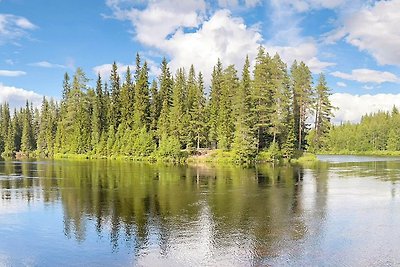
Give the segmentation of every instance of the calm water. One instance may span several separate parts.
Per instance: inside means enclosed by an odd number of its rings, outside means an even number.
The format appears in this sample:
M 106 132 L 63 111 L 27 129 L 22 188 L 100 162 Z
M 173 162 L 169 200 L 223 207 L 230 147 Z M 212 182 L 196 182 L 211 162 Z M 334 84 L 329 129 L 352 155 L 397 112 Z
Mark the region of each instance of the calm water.
M 325 161 L 313 167 L 302 168 L 298 166 L 274 167 L 263 166 L 255 168 L 197 166 L 183 167 L 100 161 L 80 161 L 0 162 L 0 266 L 254 266 L 400 266 L 400 159 L 329 157 L 320 158 Z

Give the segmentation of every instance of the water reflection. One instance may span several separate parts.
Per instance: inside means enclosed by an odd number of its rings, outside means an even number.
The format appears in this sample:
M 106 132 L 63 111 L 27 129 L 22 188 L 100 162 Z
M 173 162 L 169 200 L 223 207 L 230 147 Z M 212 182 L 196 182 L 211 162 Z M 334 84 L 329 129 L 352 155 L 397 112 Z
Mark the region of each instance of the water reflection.
M 226 266 L 261 265 L 318 265 L 326 262 L 327 252 L 334 244 L 345 244 L 345 238 L 338 241 L 332 233 L 337 230 L 332 215 L 332 207 L 336 207 L 337 198 L 329 197 L 338 193 L 334 178 L 373 175 L 395 180 L 400 166 L 395 162 L 366 162 L 354 164 L 346 163 L 331 165 L 324 163 L 305 169 L 299 166 L 260 166 L 248 169 L 231 166 L 212 167 L 207 165 L 189 166 L 174 166 L 108 161 L 45 161 L 41 162 L 0 162 L 0 225 L 7 210 L 16 208 L 16 212 L 30 213 L 29 203 L 44 203 L 43 214 L 51 214 L 47 207 L 60 207 L 60 213 L 51 212 L 52 219 L 63 222 L 61 228 L 37 217 L 44 226 L 55 232 L 61 232 L 65 239 L 49 245 L 44 237 L 40 237 L 44 246 L 59 246 L 60 251 L 68 244 L 70 248 L 69 261 L 82 264 L 81 249 L 93 257 L 91 262 L 98 260 L 103 264 L 109 259 L 111 265 L 134 264 L 148 266 L 168 265 L 203 266 L 209 265 Z M 97 248 L 105 244 L 109 247 L 100 256 Z M 64 262 L 43 261 L 40 265 L 56 265 Z M 22 235 L 18 230 L 11 229 L 9 234 Z M 396 197 L 395 182 L 392 191 L 392 198 Z M 326 249 L 327 251 L 309 251 L 316 248 Z M 7 250 L 0 245 L 0 255 Z M 331 259 L 330 263 L 336 264 L 338 259 Z M 36 248 L 39 255 L 42 248 Z

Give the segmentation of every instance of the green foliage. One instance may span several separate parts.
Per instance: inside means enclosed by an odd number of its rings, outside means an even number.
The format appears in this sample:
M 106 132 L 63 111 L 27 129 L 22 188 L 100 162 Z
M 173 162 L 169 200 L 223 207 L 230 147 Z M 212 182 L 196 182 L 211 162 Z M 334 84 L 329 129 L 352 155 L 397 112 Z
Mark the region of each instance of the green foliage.
M 399 138 L 400 132 L 400 115 L 395 108 L 393 113 L 379 111 L 379 112 L 372 114 L 364 115 L 359 123 L 353 123 L 347 122 L 336 126 L 332 126 L 326 140 L 325 152 L 335 153 L 344 152 L 347 154 L 368 154 L 375 152 L 383 151 L 383 154 L 389 154 L 394 151 L 400 151 L 400 145 Z
M 179 162 L 183 156 L 183 155 L 181 151 L 181 147 L 180 142 L 178 138 L 174 136 L 170 136 L 164 135 L 161 138 L 158 150 L 156 154 L 158 160 L 159 159 L 164 161 L 168 161 Z
M 117 64 L 113 62 L 108 85 L 99 74 L 94 88 L 90 88 L 88 79 L 82 69 L 78 68 L 70 80 L 68 72 L 64 76 L 61 101 L 58 103 L 44 98 L 40 110 L 34 109 L 29 102 L 24 109 L 16 110 L 11 116 L 8 104 L 0 105 L 0 152 L 5 156 L 73 157 L 96 158 L 150 159 L 166 160 L 175 162 L 185 160 L 189 152 L 195 155 L 217 148 L 216 152 L 210 152 L 204 157 L 221 162 L 252 162 L 257 158 L 272 160 L 283 158 L 289 159 L 295 156 L 295 147 L 300 143 L 300 150 L 305 147 L 305 139 L 311 144 L 319 143 L 318 149 L 322 147 L 335 146 L 330 140 L 334 140 L 335 131 L 329 132 L 331 109 L 327 102 L 329 91 L 322 75 L 316 89 L 317 94 L 313 91 L 310 71 L 304 63 L 294 64 L 290 76 L 285 65 L 277 54 L 273 58 L 260 47 L 251 79 L 250 60 L 246 58 L 240 81 L 235 66 L 230 65 L 224 69 L 220 59 L 212 71 L 210 94 L 206 96 L 205 82 L 201 73 L 197 75 L 193 64 L 187 74 L 183 68 L 178 68 L 173 79 L 166 58 L 162 60 L 160 77 L 149 86 L 149 71 L 146 61 L 142 66 L 139 54 L 136 58 L 136 68 L 133 74 L 128 67 L 124 80 L 121 85 Z M 374 146 L 397 150 L 399 146 L 396 139 L 397 127 L 384 137 L 377 132 L 378 126 L 374 126 Z M 314 109 L 318 113 L 318 138 L 305 138 L 308 130 L 306 121 Z M 319 103 L 312 103 L 313 99 L 320 99 Z M 362 145 L 368 147 L 367 142 Z

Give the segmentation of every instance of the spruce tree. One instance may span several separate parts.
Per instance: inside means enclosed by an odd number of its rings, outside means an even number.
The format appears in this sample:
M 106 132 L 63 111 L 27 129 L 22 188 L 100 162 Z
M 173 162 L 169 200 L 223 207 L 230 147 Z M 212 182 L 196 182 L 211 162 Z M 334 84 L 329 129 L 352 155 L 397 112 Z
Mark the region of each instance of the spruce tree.
M 222 64 L 219 58 L 216 65 L 213 69 L 211 84 L 210 98 L 208 108 L 208 112 L 210 117 L 209 122 L 209 140 L 212 148 L 217 148 L 217 131 L 220 106 L 220 101 L 222 88 Z
M 221 85 L 221 92 L 219 101 L 217 125 L 217 148 L 225 150 L 229 150 L 232 142 L 234 125 L 232 114 L 232 110 L 233 96 L 238 89 L 239 83 L 236 70 L 234 65 L 230 65 L 225 69 L 223 73 L 223 77 Z
M 172 105 L 172 92 L 173 80 L 171 76 L 170 71 L 166 59 L 164 58 L 161 64 L 161 74 L 159 78 L 160 89 L 159 93 L 160 109 L 158 124 L 157 135 L 160 138 L 164 134 L 168 135 L 170 126 L 170 109 Z
M 150 130 L 154 135 L 157 131 L 157 124 L 159 116 L 160 109 L 159 105 L 160 103 L 159 99 L 159 95 L 157 81 L 153 79 L 151 86 L 150 93 L 151 91 L 150 108 Z
M 189 112 L 190 114 L 190 130 L 193 134 L 197 150 L 200 149 L 201 142 L 204 142 L 206 139 L 207 114 L 206 113 L 206 101 L 204 93 L 204 83 L 201 71 L 198 76 L 195 91 L 193 94 L 193 100 L 192 105 Z
M 149 93 L 148 70 L 147 63 L 146 61 L 141 69 L 139 77 L 135 85 L 135 95 L 133 110 L 133 129 L 138 133 L 144 127 L 149 130 L 150 122 L 150 97 Z
M 111 94 L 111 118 L 114 129 L 117 129 L 121 121 L 121 97 L 120 78 L 118 72 L 118 68 L 116 64 L 116 62 L 114 62 L 112 66 L 111 75 L 110 74 Z
M 267 147 L 268 143 L 268 128 L 270 125 L 270 116 L 272 111 L 271 107 L 273 94 L 272 90 L 271 77 L 271 59 L 269 55 L 265 53 L 264 47 L 260 46 L 256 59 L 256 63 L 254 69 L 254 77 L 251 94 L 251 99 L 252 105 L 251 109 L 255 127 L 257 138 L 257 152 L 261 149 Z
M 327 85 L 326 80 L 324 74 L 321 73 L 319 77 L 317 85 L 315 89 L 316 98 L 315 99 L 315 115 L 314 128 L 315 134 L 313 142 L 316 150 L 321 149 L 324 145 L 324 139 L 328 133 L 330 129 L 331 123 L 331 119 L 333 116 L 333 110 L 334 108 L 331 103 L 329 97 L 331 95 L 330 90 Z
M 298 150 L 304 150 L 306 143 L 307 123 L 306 124 L 311 109 L 313 105 L 313 96 L 312 79 L 311 72 L 307 66 L 302 61 L 298 64 L 295 60 L 291 68 L 292 83 L 293 93 L 293 103 L 294 125 L 294 130 L 296 137 L 296 144 Z
M 128 66 L 126 71 L 125 80 L 122 86 L 121 93 L 121 122 L 132 129 L 134 120 L 132 111 L 134 110 L 135 96 L 135 87 L 132 80 L 131 75 L 130 67 Z
M 33 124 L 32 116 L 28 101 L 27 100 L 25 109 L 23 112 L 22 136 L 21 139 L 21 150 L 24 154 L 28 154 L 33 151 L 34 145 L 34 140 L 33 127 L 32 122 Z
M 185 113 L 185 95 L 186 81 L 184 69 L 180 68 L 176 73 L 173 87 L 172 100 L 172 106 L 170 112 L 170 134 L 176 137 L 182 145 L 184 142 L 184 132 L 186 132 L 185 125 L 185 117 L 184 119 Z
M 235 130 L 234 135 L 232 148 L 237 156 L 239 161 L 248 161 L 255 155 L 256 149 L 256 141 L 252 127 L 251 109 L 250 111 L 251 104 L 250 93 L 251 89 L 250 66 L 249 58 L 247 56 L 246 58 L 242 73 L 242 78 L 241 82 L 236 91 L 234 97 L 234 110 L 233 108 Z

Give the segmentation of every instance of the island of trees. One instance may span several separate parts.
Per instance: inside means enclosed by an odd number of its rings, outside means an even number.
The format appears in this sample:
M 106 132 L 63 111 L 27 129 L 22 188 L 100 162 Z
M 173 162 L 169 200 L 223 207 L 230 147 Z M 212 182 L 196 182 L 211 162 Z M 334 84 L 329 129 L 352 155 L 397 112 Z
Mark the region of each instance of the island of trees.
M 40 108 L 35 108 L 28 101 L 25 108 L 11 111 L 7 102 L 0 106 L 0 152 L 3 157 L 12 158 L 17 156 L 32 157 L 61 157 L 71 155 L 82 155 L 86 157 L 125 157 L 135 159 L 147 159 L 178 160 L 210 150 L 232 161 L 246 162 L 264 158 L 270 159 L 281 158 L 291 159 L 307 147 L 307 141 L 316 151 L 327 145 L 327 135 L 331 126 L 330 122 L 333 107 L 329 101 L 330 91 L 322 73 L 314 87 L 311 71 L 304 63 L 295 61 L 289 69 L 277 53 L 272 57 L 260 46 L 255 62 L 254 69 L 250 70 L 249 58 L 244 59 L 244 65 L 239 75 L 234 65 L 223 67 L 222 61 L 218 60 L 212 71 L 209 93 L 205 93 L 205 83 L 201 72 L 197 73 L 192 65 L 188 72 L 180 67 L 173 76 L 165 58 L 161 64 L 161 75 L 150 83 L 148 66 L 146 62 L 142 63 L 140 56 L 136 54 L 136 67 L 132 72 L 128 66 L 124 77 L 120 77 L 116 63 L 112 65 L 109 81 L 104 81 L 99 73 L 95 88 L 88 87 L 89 81 L 83 70 L 78 68 L 71 78 L 67 72 L 64 76 L 61 101 L 57 102 L 44 98 Z M 309 135 L 311 121 L 313 129 Z

